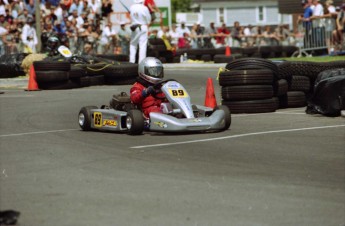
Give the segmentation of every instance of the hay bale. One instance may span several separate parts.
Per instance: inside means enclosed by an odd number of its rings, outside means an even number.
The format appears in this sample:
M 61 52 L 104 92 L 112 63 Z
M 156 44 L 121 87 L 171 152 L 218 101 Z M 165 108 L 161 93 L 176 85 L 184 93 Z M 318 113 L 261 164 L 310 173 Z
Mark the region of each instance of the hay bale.
M 29 74 L 30 66 L 32 65 L 34 61 L 40 61 L 46 58 L 48 56 L 45 54 L 38 54 L 34 53 L 32 54 L 28 54 L 30 55 L 26 56 L 22 62 L 21 67 L 22 65 L 23 70 L 28 77 Z

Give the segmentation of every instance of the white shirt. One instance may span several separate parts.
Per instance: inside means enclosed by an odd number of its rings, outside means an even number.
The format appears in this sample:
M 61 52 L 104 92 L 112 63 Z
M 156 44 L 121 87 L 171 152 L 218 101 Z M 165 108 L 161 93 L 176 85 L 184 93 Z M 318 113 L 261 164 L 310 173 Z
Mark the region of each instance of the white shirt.
M 149 11 L 147 7 L 140 3 L 141 4 L 133 4 L 130 8 L 131 23 L 134 25 L 135 24 L 146 25 L 150 24 L 151 20 L 151 16 Z
M 0 26 L 0 36 L 2 36 L 8 33 L 8 32 L 4 27 Z
M 115 30 L 114 30 L 108 26 L 105 26 L 103 30 L 101 35 L 100 42 L 103 44 L 108 44 L 110 40 L 110 38 L 111 36 L 116 34 Z
M 84 23 L 84 19 L 80 16 L 79 15 L 76 19 L 75 17 L 76 21 L 76 26 L 78 29 L 82 28 L 82 27 Z M 71 21 L 74 19 L 74 16 L 72 15 L 68 17 L 68 20 Z
M 184 33 L 188 33 L 190 36 L 190 31 L 188 27 L 187 29 L 186 25 L 184 28 L 180 27 L 177 28 L 176 31 L 179 35 L 179 37 L 184 37 Z
M 172 39 L 171 40 L 172 45 L 173 44 L 177 44 L 178 42 L 178 38 L 180 37 L 178 32 L 176 30 L 174 31 L 171 29 L 169 32 L 170 35 Z
M 27 24 L 25 24 L 22 30 L 22 37 L 21 35 L 22 41 L 25 45 L 26 44 L 29 42 L 28 37 L 32 38 L 35 45 L 39 44 L 38 43 L 36 32 L 36 30 L 32 27 Z
M 323 13 L 324 11 L 322 4 L 316 4 L 318 5 L 314 6 L 312 10 L 313 10 L 313 16 L 322 16 L 325 14 Z
M 334 6 L 332 5 L 331 4 L 328 8 L 329 13 L 336 13 L 336 10 Z

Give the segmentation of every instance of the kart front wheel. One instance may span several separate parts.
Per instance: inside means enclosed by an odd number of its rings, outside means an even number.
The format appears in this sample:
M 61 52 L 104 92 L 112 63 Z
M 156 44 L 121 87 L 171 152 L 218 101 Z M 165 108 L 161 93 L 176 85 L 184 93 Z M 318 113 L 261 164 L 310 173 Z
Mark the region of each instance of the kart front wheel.
M 219 105 L 221 106 L 217 106 L 216 109 L 217 110 L 223 110 L 225 114 L 224 118 L 225 122 L 225 125 L 223 129 L 221 130 L 226 130 L 230 127 L 231 123 L 231 113 L 228 107 L 224 105 Z
M 92 120 L 91 117 L 91 110 L 93 109 L 97 109 L 97 107 L 95 106 L 88 106 L 81 108 L 81 109 L 78 116 L 78 123 L 81 129 L 85 131 L 89 131 L 92 130 L 91 125 Z
M 126 120 L 126 124 L 128 131 L 129 134 L 132 135 L 139 135 L 143 133 L 144 127 L 144 119 L 141 111 L 136 109 L 128 111 Z

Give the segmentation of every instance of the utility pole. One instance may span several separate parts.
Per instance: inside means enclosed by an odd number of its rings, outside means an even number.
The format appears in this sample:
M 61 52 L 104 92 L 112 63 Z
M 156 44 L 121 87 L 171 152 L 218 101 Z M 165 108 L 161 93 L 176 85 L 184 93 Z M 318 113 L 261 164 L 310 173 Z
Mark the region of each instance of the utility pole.
M 41 21 L 40 3 L 40 0 L 35 0 L 35 14 L 36 28 L 36 32 L 38 40 L 37 53 L 41 52 Z

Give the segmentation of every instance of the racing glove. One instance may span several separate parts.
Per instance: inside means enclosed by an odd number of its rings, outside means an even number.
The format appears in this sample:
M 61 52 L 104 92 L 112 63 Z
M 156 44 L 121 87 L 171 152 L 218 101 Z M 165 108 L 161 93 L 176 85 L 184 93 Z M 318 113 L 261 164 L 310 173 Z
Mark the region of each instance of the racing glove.
M 148 87 L 142 91 L 142 95 L 144 98 L 150 95 L 156 94 L 156 91 L 153 86 L 150 86 Z

